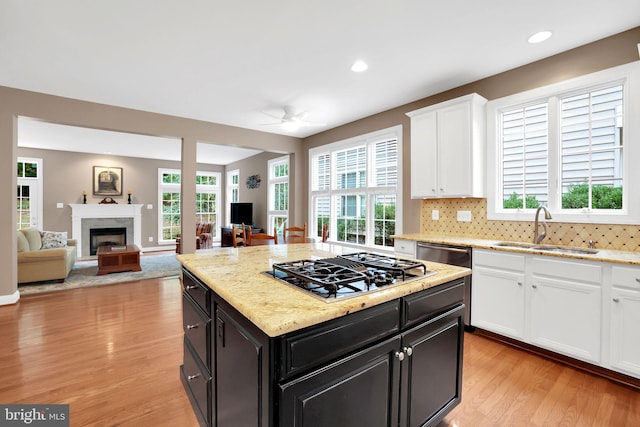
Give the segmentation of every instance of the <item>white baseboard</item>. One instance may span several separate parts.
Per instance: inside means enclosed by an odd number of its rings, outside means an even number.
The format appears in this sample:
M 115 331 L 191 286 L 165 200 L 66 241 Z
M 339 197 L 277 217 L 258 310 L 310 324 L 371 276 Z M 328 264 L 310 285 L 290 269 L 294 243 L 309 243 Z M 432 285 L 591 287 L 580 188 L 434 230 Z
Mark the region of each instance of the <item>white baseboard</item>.
M 13 294 L 7 295 L 0 295 L 0 306 L 5 305 L 13 304 L 17 303 L 20 298 L 20 294 L 18 290 L 16 290 Z

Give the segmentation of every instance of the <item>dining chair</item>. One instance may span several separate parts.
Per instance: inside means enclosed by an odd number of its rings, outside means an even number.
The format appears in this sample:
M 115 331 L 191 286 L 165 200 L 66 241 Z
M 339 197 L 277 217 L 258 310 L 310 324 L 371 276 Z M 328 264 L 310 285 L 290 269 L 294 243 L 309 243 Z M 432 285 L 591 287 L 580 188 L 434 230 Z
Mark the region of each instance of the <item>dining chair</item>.
M 322 242 L 326 242 L 328 239 L 329 234 L 328 229 L 328 224 L 324 224 L 322 228 Z
M 266 233 L 257 233 L 253 234 L 249 228 L 248 234 L 248 242 L 249 246 L 264 245 L 274 244 L 278 244 L 277 230 L 274 226 L 274 234 L 270 235 Z
M 306 222 L 305 222 L 303 227 L 298 227 L 294 226 L 290 227 L 285 227 L 283 230 L 283 239 L 286 243 L 287 239 L 287 233 L 295 233 L 297 234 L 301 232 L 300 237 L 304 238 L 307 237 L 307 226 Z
M 241 228 L 236 228 L 236 224 L 232 224 L 232 237 L 233 247 L 236 248 L 239 246 L 248 246 L 248 241 L 245 228 L 245 223 L 241 223 Z

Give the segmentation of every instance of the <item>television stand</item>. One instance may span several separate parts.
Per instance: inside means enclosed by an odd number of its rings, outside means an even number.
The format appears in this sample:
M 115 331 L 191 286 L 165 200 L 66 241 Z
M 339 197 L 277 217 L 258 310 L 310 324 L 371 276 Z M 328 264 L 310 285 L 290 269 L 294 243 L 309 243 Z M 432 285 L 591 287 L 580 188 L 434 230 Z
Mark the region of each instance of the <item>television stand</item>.
M 233 247 L 232 232 L 232 227 L 221 227 L 221 247 Z M 263 229 L 258 227 L 250 226 L 245 225 L 245 233 L 248 233 L 249 228 L 251 228 L 251 233 L 254 234 L 263 232 Z

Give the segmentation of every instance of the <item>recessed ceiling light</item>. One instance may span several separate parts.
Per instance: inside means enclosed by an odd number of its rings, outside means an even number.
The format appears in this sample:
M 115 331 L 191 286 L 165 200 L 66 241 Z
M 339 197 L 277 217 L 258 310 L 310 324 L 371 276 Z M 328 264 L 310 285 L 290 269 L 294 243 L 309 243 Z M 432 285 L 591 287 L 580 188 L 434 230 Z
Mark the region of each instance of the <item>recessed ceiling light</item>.
M 368 65 L 363 61 L 359 60 L 352 65 L 351 70 L 355 72 L 362 72 L 368 69 Z
M 546 40 L 551 37 L 552 33 L 549 31 L 541 31 L 532 35 L 528 38 L 528 42 L 532 44 L 537 43 L 539 43 Z

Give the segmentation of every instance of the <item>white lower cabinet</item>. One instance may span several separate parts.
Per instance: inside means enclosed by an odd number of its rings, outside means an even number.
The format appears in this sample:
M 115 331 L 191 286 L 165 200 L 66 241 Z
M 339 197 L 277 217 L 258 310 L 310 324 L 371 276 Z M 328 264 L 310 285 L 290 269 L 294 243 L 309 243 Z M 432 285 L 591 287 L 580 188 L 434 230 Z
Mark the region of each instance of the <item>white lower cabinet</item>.
M 610 361 L 612 368 L 632 376 L 640 377 L 640 335 L 637 330 L 640 323 L 640 267 L 625 267 L 613 266 L 612 275 L 612 286 L 610 306 L 611 312 L 610 337 Z
M 473 263 L 473 274 L 471 324 L 484 329 L 517 339 L 524 339 L 525 306 L 524 289 L 524 255 L 503 253 L 492 251 L 478 251 L 474 250 L 472 259 Z
M 529 343 L 592 363 L 598 364 L 601 360 L 602 267 L 597 265 L 533 256 L 531 260 L 531 277 L 529 281 L 528 311 L 529 315 Z
M 640 335 L 637 330 L 640 323 L 640 267 L 577 259 L 493 250 L 473 249 L 472 325 L 583 361 L 635 377 L 640 379 Z

